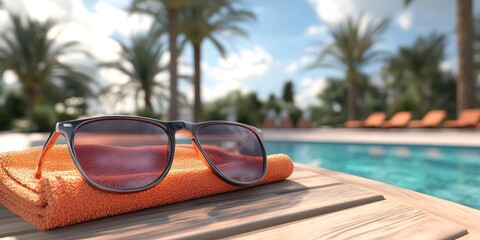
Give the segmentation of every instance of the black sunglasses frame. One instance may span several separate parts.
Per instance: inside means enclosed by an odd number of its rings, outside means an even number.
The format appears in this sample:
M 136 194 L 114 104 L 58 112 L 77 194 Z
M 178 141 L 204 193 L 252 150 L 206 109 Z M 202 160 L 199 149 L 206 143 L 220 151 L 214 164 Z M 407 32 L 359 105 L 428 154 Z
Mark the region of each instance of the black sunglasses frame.
M 195 123 L 184 121 L 164 121 L 138 116 L 111 115 L 113 116 L 105 116 L 58 122 L 47 140 L 40 155 L 37 170 L 35 174 L 36 178 L 40 179 L 45 159 L 45 155 L 53 146 L 60 135 L 66 138 L 69 151 L 74 163 L 84 179 L 91 185 L 99 189 L 104 190 L 109 192 L 124 193 L 136 192 L 146 190 L 155 186 L 161 182 L 168 173 L 173 162 L 175 149 L 175 134 L 178 132 L 186 133 L 190 138 L 194 147 L 200 151 L 201 157 L 205 160 L 216 175 L 218 177 L 225 182 L 232 185 L 241 187 L 256 184 L 264 178 L 267 166 L 267 161 L 265 148 L 263 143 L 261 130 L 252 126 L 240 123 L 229 121 L 211 121 Z M 169 140 L 169 153 L 167 167 L 159 178 L 153 182 L 143 187 L 130 189 L 118 189 L 102 186 L 91 179 L 81 166 L 77 158 L 74 148 L 75 133 L 81 126 L 92 122 L 101 121 L 107 121 L 109 120 L 129 120 L 149 123 L 157 126 L 161 128 L 167 133 Z M 255 181 L 245 182 L 241 182 L 231 178 L 221 172 L 210 159 L 204 151 L 198 138 L 198 132 L 201 128 L 213 125 L 232 125 L 242 127 L 252 132 L 257 138 L 261 148 L 263 160 L 263 167 L 261 177 Z

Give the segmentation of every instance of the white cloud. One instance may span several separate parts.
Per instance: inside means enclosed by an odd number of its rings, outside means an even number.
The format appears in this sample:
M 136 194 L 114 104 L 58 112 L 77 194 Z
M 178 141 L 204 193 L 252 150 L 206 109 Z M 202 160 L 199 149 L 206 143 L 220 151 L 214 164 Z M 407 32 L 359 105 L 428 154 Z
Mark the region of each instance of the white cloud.
M 313 59 L 312 58 L 309 54 L 306 54 L 298 59 L 291 62 L 287 65 L 286 70 L 285 68 L 286 73 L 292 73 L 305 67 L 310 63 L 312 63 Z
M 219 82 L 213 86 L 210 86 L 206 84 L 202 84 L 202 100 L 206 102 L 211 102 L 215 100 L 226 96 L 233 91 L 239 90 L 242 93 L 247 93 L 251 91 L 240 82 L 238 81 L 233 81 L 231 82 Z M 193 95 L 192 93 L 192 97 L 193 99 Z
M 239 51 L 241 52 L 230 55 L 225 59 L 219 59 L 218 64 L 214 66 L 206 68 L 209 73 L 218 80 L 227 82 L 234 81 L 244 81 L 254 77 L 263 75 L 271 68 L 274 63 L 272 56 L 262 48 L 260 46 L 256 46 L 252 49 L 244 49 Z
M 219 59 L 215 65 L 209 64 L 207 62 L 203 61 L 201 65 L 204 72 L 204 81 L 202 85 L 202 97 L 204 101 L 209 102 L 225 96 L 229 93 L 235 90 L 240 90 L 243 94 L 251 91 L 245 86 L 245 82 L 256 77 L 262 76 L 268 73 L 269 70 L 272 69 L 275 63 L 272 56 L 260 46 L 256 46 L 251 49 L 242 49 L 236 53 L 230 55 L 225 59 Z
M 398 26 L 404 30 L 409 30 L 415 23 L 415 29 L 421 29 L 420 32 L 439 31 L 451 31 L 451 20 L 454 16 L 455 2 L 450 0 L 428 0 L 414 1 L 408 6 L 404 6 L 404 0 L 399 0 L 395 1 L 375 0 L 308 0 L 315 10 L 318 17 L 329 24 L 335 24 L 349 17 L 355 17 L 363 13 L 365 17 L 374 21 L 387 18 L 392 19 Z M 425 9 L 431 9 L 434 5 L 434 11 L 425 11 Z
M 300 83 L 300 86 L 303 87 L 307 87 L 311 85 L 314 81 L 312 78 L 307 77 L 307 78 L 302 79 Z
M 342 20 L 347 16 L 351 14 L 355 9 L 354 2 L 347 0 L 338 0 L 334 1 L 326 0 L 308 0 L 315 8 L 317 15 L 322 19 L 330 23 L 336 23 Z
M 134 35 L 135 33 L 147 31 L 150 27 L 153 21 L 152 17 L 141 15 L 130 15 L 125 11 L 109 4 L 103 1 L 99 1 L 95 6 L 95 11 L 98 16 L 101 16 L 101 22 L 106 25 L 111 29 L 123 35 L 128 36 Z
M 404 11 L 404 12 L 397 16 L 396 21 L 403 30 L 408 30 L 411 28 L 412 24 L 412 15 L 410 11 Z
M 379 19 L 390 18 L 400 13 L 403 8 L 404 10 L 403 1 L 390 1 L 368 0 L 337 0 L 333 1 L 329 0 L 308 0 L 313 6 L 319 18 L 330 24 L 335 24 L 344 20 L 349 17 L 356 17 L 362 13 L 367 20 L 378 21 Z
M 310 25 L 307 29 L 305 33 L 305 35 L 310 36 L 314 36 L 321 35 L 327 32 L 328 29 L 327 26 L 323 25 Z
M 65 15 L 65 11 L 62 7 L 62 4 L 57 1 L 47 0 L 29 0 L 17 1 L 12 0 L 8 1 L 3 1 L 4 7 L 15 13 L 23 15 L 27 14 L 37 20 L 44 21 L 49 18 L 58 18 Z
M 286 68 L 286 72 L 289 73 L 295 72 L 299 67 L 299 65 L 298 61 L 294 61 L 289 64 L 288 65 Z
M 124 74 L 118 70 L 110 68 L 100 68 L 98 71 L 99 75 L 102 79 L 110 84 L 118 83 L 123 84 L 121 83 L 126 83 L 129 79 L 127 75 Z
M 326 85 L 326 81 L 325 78 L 316 78 L 306 77 L 301 80 L 300 84 L 300 88 L 298 88 L 297 92 L 298 92 L 295 96 L 295 101 L 301 108 L 305 108 L 316 103 L 318 103 L 318 100 L 317 95 L 324 89 Z

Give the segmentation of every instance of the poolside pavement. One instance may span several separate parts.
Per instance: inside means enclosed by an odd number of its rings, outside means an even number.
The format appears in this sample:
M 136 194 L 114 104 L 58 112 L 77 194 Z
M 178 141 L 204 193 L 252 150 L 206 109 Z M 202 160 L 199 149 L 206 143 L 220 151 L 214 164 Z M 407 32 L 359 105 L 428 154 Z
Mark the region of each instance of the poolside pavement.
M 448 146 L 459 146 L 480 147 L 480 131 L 469 129 L 366 129 L 323 128 L 322 128 L 311 128 L 307 129 L 263 129 L 264 139 L 276 141 L 302 141 L 325 142 L 338 142 L 382 144 L 394 144 Z M 33 146 L 42 146 L 48 137 L 48 133 L 30 133 L 30 134 L 10 132 L 0 132 L 0 152 L 21 150 Z M 65 143 L 64 138 L 59 138 L 58 143 Z M 177 138 L 184 138 L 185 136 L 177 134 Z
M 265 140 L 288 141 L 302 141 L 325 142 L 337 142 L 382 144 L 419 145 L 463 146 L 480 147 L 480 131 L 469 129 L 356 129 L 334 128 L 312 128 L 310 129 L 263 129 Z

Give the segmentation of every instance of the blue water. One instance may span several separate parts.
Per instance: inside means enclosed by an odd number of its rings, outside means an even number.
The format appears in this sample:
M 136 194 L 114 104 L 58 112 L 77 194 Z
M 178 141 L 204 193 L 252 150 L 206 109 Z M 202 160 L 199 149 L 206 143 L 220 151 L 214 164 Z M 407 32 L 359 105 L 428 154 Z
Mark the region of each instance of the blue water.
M 338 171 L 376 180 L 442 198 L 478 209 L 480 209 L 480 148 L 466 147 L 408 146 L 359 144 L 337 143 L 285 142 L 267 141 L 265 146 L 268 154 L 277 153 L 284 153 L 288 155 L 296 162 Z

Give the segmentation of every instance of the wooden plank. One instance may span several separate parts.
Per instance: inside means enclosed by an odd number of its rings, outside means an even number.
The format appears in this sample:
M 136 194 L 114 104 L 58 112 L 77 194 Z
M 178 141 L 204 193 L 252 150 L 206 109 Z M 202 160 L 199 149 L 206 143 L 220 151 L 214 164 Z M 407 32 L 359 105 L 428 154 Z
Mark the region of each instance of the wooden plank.
M 255 187 L 232 192 L 228 194 L 223 194 L 212 196 L 207 199 L 199 199 L 194 202 L 188 201 L 183 203 L 175 204 L 178 206 L 172 206 L 173 208 L 180 209 L 211 202 L 219 202 L 231 199 L 236 199 L 249 196 L 253 196 L 265 194 L 277 194 L 287 192 L 293 192 L 305 190 L 312 188 L 316 188 L 329 186 L 341 183 L 328 177 L 319 177 L 317 173 L 315 177 L 307 178 L 302 178 L 296 181 L 288 180 L 270 184 Z M 36 230 L 33 226 L 8 210 L 4 207 L 0 205 L 0 211 L 4 212 L 9 216 L 8 219 L 4 219 L 4 222 L 0 217 L 0 236 L 5 236 L 14 235 L 16 232 L 23 233 L 30 230 Z M 290 177 L 295 179 L 295 174 Z M 9 225 L 2 223 L 12 223 Z
M 303 178 L 316 177 L 320 176 L 319 175 L 318 173 L 308 170 L 301 168 L 295 168 L 293 173 L 292 174 L 288 179 L 291 180 L 295 180 Z
M 19 234 L 37 231 L 35 227 L 20 217 L 16 215 L 6 208 L 4 206 L 0 205 L 0 238 L 2 237 L 9 236 L 13 234 Z
M 2 205 L 0 203 L 0 219 L 3 218 L 10 217 L 16 214 L 13 213 Z
M 263 229 L 248 233 L 235 236 L 228 239 L 393 239 L 453 239 L 467 235 L 467 229 L 454 223 L 439 219 L 428 214 L 406 206 L 387 200 L 348 209 L 307 219 Z
M 37 232 L 38 230 L 33 226 L 18 216 L 13 216 L 9 218 L 0 219 L 0 238 L 1 238 L 14 235 Z
M 475 238 L 472 234 L 468 234 L 466 235 L 461 237 L 456 240 L 478 240 L 478 238 Z
M 343 209 L 382 200 L 383 196 L 349 185 L 333 185 L 326 187 L 312 188 L 300 190 L 287 191 L 283 188 L 274 187 L 273 184 L 264 187 L 274 188 L 274 191 L 248 196 L 244 196 L 250 189 L 243 190 L 172 205 L 144 210 L 129 214 L 102 219 L 91 222 L 53 230 L 46 232 L 38 232 L 16 236 L 21 238 L 38 239 L 64 238 L 69 237 L 80 238 L 93 237 L 124 238 L 192 238 L 199 239 L 224 237 L 255 230 Z
M 348 174 L 310 166 L 297 163 L 294 163 L 296 169 L 299 169 L 316 172 L 323 176 L 336 179 L 340 182 L 348 184 L 355 184 L 356 186 L 360 186 L 382 195 L 387 199 L 395 200 L 403 204 L 428 213 L 438 217 L 442 219 L 446 219 L 466 227 L 468 230 L 470 235 L 475 239 L 480 239 L 480 211 L 475 209 L 452 202 L 417 192 L 372 180 Z

